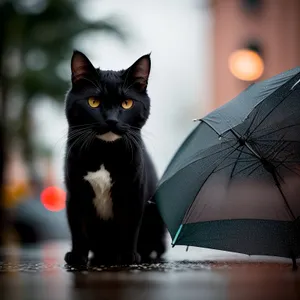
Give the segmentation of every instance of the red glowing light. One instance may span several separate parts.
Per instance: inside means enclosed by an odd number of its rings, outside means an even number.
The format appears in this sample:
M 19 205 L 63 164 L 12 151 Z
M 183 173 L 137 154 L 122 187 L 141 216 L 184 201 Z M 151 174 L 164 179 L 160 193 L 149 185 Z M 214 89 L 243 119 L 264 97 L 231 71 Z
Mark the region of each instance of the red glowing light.
M 64 209 L 66 205 L 66 192 L 63 190 L 59 188 L 54 186 L 50 186 L 43 190 L 41 194 L 41 201 L 44 206 L 47 210 L 55 212 L 55 211 L 59 211 Z

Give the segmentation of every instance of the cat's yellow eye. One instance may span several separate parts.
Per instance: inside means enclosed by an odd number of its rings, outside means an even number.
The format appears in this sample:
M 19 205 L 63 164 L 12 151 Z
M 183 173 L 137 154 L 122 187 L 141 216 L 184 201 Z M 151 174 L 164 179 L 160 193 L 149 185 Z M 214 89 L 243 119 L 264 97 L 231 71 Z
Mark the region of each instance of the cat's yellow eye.
M 133 105 L 133 100 L 129 99 L 125 100 L 121 103 L 121 106 L 125 109 L 130 109 Z
M 94 97 L 90 97 L 88 100 L 88 103 L 90 107 L 95 108 L 99 107 L 101 102 L 100 101 L 100 100 Z

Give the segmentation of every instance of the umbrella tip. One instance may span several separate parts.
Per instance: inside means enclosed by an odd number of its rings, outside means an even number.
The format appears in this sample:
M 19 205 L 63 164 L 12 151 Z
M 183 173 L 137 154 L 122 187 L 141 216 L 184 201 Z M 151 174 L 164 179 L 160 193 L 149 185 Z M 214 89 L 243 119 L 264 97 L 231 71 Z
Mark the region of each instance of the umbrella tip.
M 201 119 L 193 119 L 193 122 L 201 121 Z
M 293 271 L 297 271 L 298 270 L 297 261 L 296 263 L 296 259 L 293 255 L 292 260 L 292 269 Z

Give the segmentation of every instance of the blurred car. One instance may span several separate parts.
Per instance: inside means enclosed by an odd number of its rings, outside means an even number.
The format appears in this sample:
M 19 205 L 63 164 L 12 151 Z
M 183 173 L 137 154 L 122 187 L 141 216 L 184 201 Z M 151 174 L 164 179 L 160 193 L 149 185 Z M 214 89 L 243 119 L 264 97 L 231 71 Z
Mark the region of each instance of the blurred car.
M 66 215 L 64 207 L 66 205 L 61 205 L 61 201 L 65 201 L 65 199 L 56 199 L 55 196 L 50 199 L 52 206 L 47 205 L 46 201 L 42 201 L 42 192 L 46 190 L 41 187 L 41 183 L 33 180 L 29 183 L 20 182 L 11 186 L 6 185 L 4 189 L 5 197 L 5 207 L 9 213 L 9 217 L 12 227 L 17 239 L 21 244 L 28 243 L 36 243 L 51 240 L 62 240 L 69 239 L 70 237 Z M 50 187 L 48 188 L 57 189 L 54 187 Z
M 12 224 L 14 229 L 21 244 L 28 243 L 34 243 L 51 240 L 64 240 L 70 238 L 65 209 L 58 211 L 51 211 L 46 208 L 39 199 L 30 198 L 21 202 L 13 209 L 12 218 Z

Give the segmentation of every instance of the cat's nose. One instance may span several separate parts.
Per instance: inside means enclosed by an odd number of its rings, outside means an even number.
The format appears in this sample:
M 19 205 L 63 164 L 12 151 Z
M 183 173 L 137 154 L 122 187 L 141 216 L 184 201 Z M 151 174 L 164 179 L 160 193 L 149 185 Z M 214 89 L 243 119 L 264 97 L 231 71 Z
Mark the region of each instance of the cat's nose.
M 107 125 L 111 128 L 114 128 L 118 122 L 118 120 L 114 118 L 110 118 L 106 120 Z

